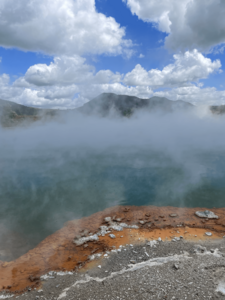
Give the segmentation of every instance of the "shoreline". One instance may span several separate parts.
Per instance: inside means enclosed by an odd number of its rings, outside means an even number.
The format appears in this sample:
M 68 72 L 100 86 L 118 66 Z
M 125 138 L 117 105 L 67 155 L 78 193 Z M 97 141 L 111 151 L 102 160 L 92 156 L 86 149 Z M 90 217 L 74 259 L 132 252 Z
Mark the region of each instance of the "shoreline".
M 14 261 L 10 262 L 0 262 L 0 291 L 6 291 L 20 294 L 30 289 L 39 288 L 43 285 L 40 277 L 51 271 L 69 271 L 82 272 L 96 266 L 96 260 L 90 260 L 90 256 L 101 254 L 101 256 L 108 251 L 113 251 L 124 245 L 131 244 L 137 245 L 149 241 L 157 240 L 160 238 L 164 241 L 171 241 L 174 237 L 179 238 L 181 235 L 183 240 L 193 242 L 204 242 L 222 240 L 225 233 L 225 208 L 215 208 L 211 210 L 220 218 L 206 220 L 195 215 L 195 211 L 203 211 L 207 208 L 184 208 L 166 207 L 144 206 L 140 207 L 132 206 L 117 206 L 105 210 L 79 220 L 69 222 L 61 229 L 41 242 L 38 246 Z M 115 236 L 114 238 L 109 237 L 109 233 L 102 236 L 101 234 L 97 240 L 87 241 L 78 246 L 74 241 L 84 238 L 88 238 L 92 233 L 92 236 L 98 234 L 100 226 L 109 226 L 105 220 L 108 216 L 112 219 L 113 224 L 126 224 L 128 228 L 123 227 L 121 232 L 111 228 L 109 232 Z M 206 236 L 205 232 L 211 232 L 213 236 Z M 177 214 L 171 218 L 170 214 Z M 139 227 L 137 228 L 129 228 L 133 226 Z

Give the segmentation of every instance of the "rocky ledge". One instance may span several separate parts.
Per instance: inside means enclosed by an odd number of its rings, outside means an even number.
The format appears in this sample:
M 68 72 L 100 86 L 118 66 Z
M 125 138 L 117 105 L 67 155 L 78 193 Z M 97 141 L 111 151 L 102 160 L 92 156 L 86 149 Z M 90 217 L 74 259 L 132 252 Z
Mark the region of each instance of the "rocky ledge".
M 223 277 L 218 278 L 225 265 L 223 253 L 225 228 L 225 208 L 212 210 L 211 214 L 207 209 L 189 209 L 183 208 L 146 206 L 142 207 L 128 207 L 118 206 L 95 214 L 89 217 L 69 222 L 63 228 L 47 238 L 34 249 L 13 262 L 0 262 L 0 300 L 16 294 L 20 299 L 36 299 L 40 297 L 44 299 L 103 299 L 107 295 L 113 299 L 164 299 L 197 299 L 219 297 L 223 292 Z M 208 293 L 203 285 L 208 275 L 209 284 Z M 199 217 L 195 212 L 205 212 L 205 218 Z M 179 290 L 186 291 L 181 298 Z M 207 218 L 212 214 L 218 218 Z M 216 270 L 213 274 L 211 270 Z

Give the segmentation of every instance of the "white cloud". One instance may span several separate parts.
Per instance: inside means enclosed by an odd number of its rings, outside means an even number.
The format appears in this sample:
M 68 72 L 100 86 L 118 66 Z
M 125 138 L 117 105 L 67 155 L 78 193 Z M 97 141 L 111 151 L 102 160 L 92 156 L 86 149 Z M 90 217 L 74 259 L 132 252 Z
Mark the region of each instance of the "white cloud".
M 25 75 L 19 78 L 11 86 L 9 74 L 0 75 L 0 98 L 13 101 L 30 106 L 60 108 L 70 108 L 79 106 L 103 92 L 113 92 L 119 94 L 133 95 L 144 98 L 148 98 L 154 95 L 163 95 L 171 99 L 182 99 L 195 103 L 224 103 L 224 91 L 219 91 L 214 88 L 204 88 L 198 81 L 206 78 L 214 72 L 221 71 L 221 64 L 219 60 L 214 61 L 204 56 L 196 49 L 207 50 L 216 45 L 214 51 L 223 52 L 225 42 L 225 2 L 221 0 L 160 0 L 124 0 L 135 15 L 147 22 L 153 22 L 158 29 L 168 34 L 165 40 L 166 45 L 173 49 L 191 49 L 188 51 L 174 55 L 174 61 L 166 66 L 161 70 L 156 69 L 146 70 L 138 63 L 131 72 L 125 74 L 115 73 L 110 70 L 102 70 L 98 71 L 81 56 L 87 54 L 109 54 L 113 55 L 124 54 L 128 56 L 132 54 L 131 41 L 125 40 L 125 31 L 113 18 L 97 12 L 95 6 L 95 0 L 0 0 L 0 45 L 6 47 L 16 47 L 23 50 L 40 51 L 54 56 L 53 62 L 49 64 L 37 64 L 30 67 Z M 171 89 L 153 93 L 158 87 Z M 140 54 L 138 58 L 143 58 L 144 54 Z
M 164 32 L 170 32 L 170 27 L 171 23 L 170 19 L 168 15 L 173 5 L 174 0 L 160 0 L 162 1 L 154 0 L 123 0 L 131 10 L 132 14 L 135 14 L 141 19 L 148 22 L 153 22 L 157 24 L 159 29 L 160 30 Z M 184 2 L 181 0 L 180 1 L 176 3 L 179 5 L 180 2 Z
M 207 105 L 218 105 L 225 104 L 225 91 L 219 91 L 215 88 L 208 87 L 204 88 L 200 85 L 197 86 L 193 84 L 185 87 L 177 87 L 162 91 L 156 92 L 149 86 L 127 86 L 119 82 L 115 83 L 104 83 L 85 85 L 86 84 L 78 85 L 74 84 L 61 86 L 45 86 L 33 88 L 31 86 L 28 88 L 24 88 L 10 85 L 9 81 L 10 79 L 8 75 L 5 74 L 0 77 L 0 98 L 17 102 L 26 105 L 47 108 L 72 108 L 80 106 L 102 93 L 105 92 L 111 92 L 119 94 L 133 95 L 142 98 L 148 98 L 154 96 L 162 96 L 172 100 L 183 100 L 198 105 L 202 104 Z
M 207 51 L 214 46 L 225 42 L 225 4 L 224 0 L 175 0 L 123 0 L 130 9 L 132 13 L 137 15 L 141 19 L 147 22 L 151 22 L 155 23 L 158 29 L 169 34 L 166 40 L 166 45 L 174 50 L 181 49 L 191 49 L 196 48 L 203 51 Z
M 142 98 L 148 98 L 152 96 L 154 91 L 150 88 L 152 87 L 141 86 L 129 87 L 124 85 L 120 83 L 113 83 L 111 84 L 104 84 L 90 85 L 88 89 L 84 86 L 81 87 L 81 94 L 87 102 L 88 101 L 92 99 L 102 93 L 113 93 L 125 95 L 129 95 L 136 96 Z
M 21 78 L 15 82 L 15 85 L 23 84 L 24 81 L 28 83 L 33 84 L 38 86 L 51 85 L 71 84 L 75 82 L 79 83 L 89 79 L 92 75 L 94 69 L 92 66 L 85 64 L 85 59 L 77 55 L 72 57 L 63 56 L 54 58 L 54 62 L 51 62 L 50 65 L 42 64 L 37 64 L 30 67 L 23 78 Z M 23 82 L 20 81 L 23 80 Z
M 5 74 L 0 77 L 0 98 L 3 99 L 13 101 L 25 105 L 46 108 L 58 108 L 62 109 L 67 108 L 74 108 L 82 105 L 86 102 L 89 101 L 103 92 L 110 92 L 120 94 L 134 95 L 139 97 L 148 98 L 152 96 L 153 92 L 150 87 L 136 86 L 138 87 L 130 87 L 126 86 L 120 82 L 121 75 L 115 74 L 108 70 L 102 70 L 92 76 L 92 82 L 87 83 L 85 81 L 81 84 L 67 84 L 63 85 L 61 84 L 36 86 L 27 82 L 24 77 L 19 79 L 12 85 L 10 85 L 10 80 L 9 76 Z
M 30 87 L 30 85 L 39 86 L 52 86 L 57 85 L 57 86 L 74 84 L 78 85 L 83 84 L 87 85 L 90 84 L 100 84 L 118 82 L 121 80 L 121 75 L 118 73 L 115 74 L 109 70 L 101 70 L 96 73 L 94 67 L 90 65 L 86 64 L 86 59 L 76 55 L 72 57 L 65 56 L 55 57 L 53 62 L 50 63 L 50 65 L 42 64 L 37 64 L 30 67 L 27 71 L 24 77 L 21 77 L 14 82 L 14 86 L 21 87 Z
M 211 61 L 211 59 L 205 57 L 200 53 L 196 49 L 190 52 L 188 51 L 183 54 L 178 54 L 174 55 L 175 62 L 166 66 L 162 71 L 157 69 L 152 69 L 149 71 L 147 71 L 139 64 L 130 72 L 125 75 L 124 82 L 128 85 L 143 85 L 155 87 L 166 86 L 170 86 L 188 84 L 191 82 L 206 78 L 212 73 L 219 70 L 221 66 L 220 60 Z
M 79 56 L 75 55 L 71 57 L 65 56 L 61 56 L 55 57 L 53 62 L 48 65 L 44 64 L 40 64 L 34 65 L 29 68 L 24 76 L 19 78 L 11 86 L 9 75 L 3 74 L 0 78 L 0 98 L 13 101 L 30 106 L 60 108 L 71 108 L 79 106 L 92 99 L 103 92 L 110 92 L 137 96 L 143 98 L 148 98 L 154 95 L 154 89 L 158 88 L 175 87 L 169 91 L 157 92 L 172 99 L 177 99 L 181 93 L 184 93 L 185 100 L 195 102 L 207 101 L 222 102 L 223 93 L 212 89 L 203 89 L 199 79 L 207 78 L 210 74 L 216 71 L 220 71 L 221 64 L 219 60 L 213 61 L 205 57 L 196 50 L 180 54 L 174 55 L 174 62 L 168 65 L 161 70 L 154 69 L 147 71 L 141 65 L 137 65 L 132 71 L 124 75 L 119 73 L 114 73 L 109 70 L 101 70 L 97 72 L 94 67 L 88 64 L 85 59 Z M 204 98 L 200 99 L 201 93 L 204 94 Z M 191 91 L 195 96 L 190 96 Z M 193 86 L 194 81 L 197 85 Z M 205 93 L 208 93 L 206 98 Z
M 9 75 L 5 74 L 2 74 L 0 77 L 0 87 L 2 88 L 3 87 L 9 83 L 10 79 Z
M 97 54 L 107 53 L 112 55 L 124 53 L 130 56 L 130 51 L 131 41 L 125 40 L 125 29 L 120 27 L 113 17 L 107 17 L 103 14 L 96 11 L 95 4 L 95 0 L 22 0 L 18 1 L 12 0 L 0 0 L 0 45 L 4 47 L 16 47 L 20 49 L 34 51 L 40 51 L 52 55 L 68 55 L 92 53 Z
M 166 91 L 155 92 L 154 95 L 162 97 L 167 97 L 168 99 L 177 100 L 182 100 L 193 103 L 193 104 L 198 105 L 225 105 L 225 90 L 221 91 L 218 90 L 214 87 L 212 87 L 202 88 L 198 86 L 192 85 L 193 86 L 186 87 L 182 87 L 174 88 L 170 90 Z

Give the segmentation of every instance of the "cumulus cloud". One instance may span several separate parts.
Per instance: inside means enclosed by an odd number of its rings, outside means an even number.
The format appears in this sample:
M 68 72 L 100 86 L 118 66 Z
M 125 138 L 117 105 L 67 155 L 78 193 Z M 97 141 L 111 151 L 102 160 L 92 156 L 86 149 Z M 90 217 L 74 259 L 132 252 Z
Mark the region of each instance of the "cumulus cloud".
M 179 87 L 175 88 L 165 91 L 155 92 L 154 95 L 162 97 L 166 97 L 173 100 L 182 100 L 193 103 L 193 104 L 198 105 L 225 105 L 225 92 L 224 90 L 220 91 L 218 90 L 214 87 L 210 87 L 202 88 L 201 86 L 191 85 L 192 86 L 184 87 Z
M 28 88 L 19 87 L 10 85 L 10 79 L 8 75 L 5 74 L 0 77 L 0 98 L 17 102 L 29 106 L 48 108 L 52 108 L 67 109 L 81 106 L 95 97 L 104 92 L 110 92 L 118 94 L 131 95 L 143 98 L 149 98 L 155 95 L 156 96 L 166 97 L 172 100 L 183 100 L 198 105 L 225 105 L 225 91 L 220 91 L 213 87 L 208 87 L 204 88 L 201 84 L 197 85 L 191 84 L 188 86 L 180 86 L 162 90 L 163 91 L 156 91 L 150 86 L 128 86 L 121 83 L 111 83 L 91 84 L 87 87 L 85 84 L 77 85 L 76 84 L 57 86 L 38 86 L 35 88 L 31 86 Z
M 71 57 L 65 56 L 55 57 L 53 62 L 50 63 L 50 65 L 42 64 L 37 64 L 30 67 L 27 71 L 24 77 L 21 77 L 14 82 L 14 86 L 27 87 L 31 85 L 40 86 L 67 85 L 74 84 L 83 84 L 108 83 L 119 82 L 122 76 L 118 73 L 114 73 L 109 70 L 101 70 L 96 73 L 94 66 L 87 64 L 85 58 L 76 55 Z
M 188 51 L 183 54 L 178 54 L 174 55 L 175 62 L 166 66 L 163 70 L 153 69 L 147 71 L 139 64 L 130 72 L 125 75 L 124 82 L 128 85 L 143 85 L 155 87 L 164 86 L 169 86 L 186 84 L 191 82 L 206 78 L 212 73 L 219 70 L 221 68 L 221 64 L 219 60 L 211 61 L 211 59 L 205 57 L 195 49 L 190 52 Z
M 124 53 L 130 55 L 130 51 L 131 41 L 124 39 L 125 31 L 112 17 L 107 17 L 103 14 L 96 11 L 95 4 L 95 0 L 22 0 L 18 1 L 10 0 L 1 0 L 0 5 L 0 45 L 4 47 L 16 47 L 23 50 L 40 51 L 52 55 L 72 55 L 77 54 L 81 55 L 89 53 L 99 54 L 106 53 L 114 55 Z
M 158 1 L 156 0 L 123 0 L 131 10 L 132 14 L 136 14 L 139 18 L 147 22 L 152 22 L 156 24 L 157 24 L 159 30 L 160 30 L 164 32 L 170 32 L 170 28 L 171 22 L 169 17 L 169 13 L 174 4 L 174 0 L 169 1 L 167 0 Z M 180 6 L 180 3 L 184 1 L 185 0 L 181 0 L 176 4 Z M 186 0 L 187 3 L 188 0 Z
M 137 15 L 141 20 L 148 22 L 153 22 L 161 32 L 162 31 L 168 33 L 168 37 L 166 39 L 166 46 L 174 50 L 179 49 L 190 49 L 197 48 L 202 51 L 207 51 L 216 45 L 220 44 L 225 42 L 225 2 L 222 0 L 207 0 L 209 1 L 201 0 L 163 0 L 159 1 L 155 0 L 123 0 L 130 9 L 132 13 Z
M 158 88 L 174 88 L 166 91 L 160 93 L 166 96 L 170 99 L 176 100 L 181 91 L 186 93 L 184 100 L 190 101 L 196 103 L 201 102 L 200 96 L 203 90 L 198 80 L 206 78 L 212 73 L 220 70 L 221 64 L 219 60 L 214 61 L 204 56 L 196 50 L 174 55 L 174 62 L 166 66 L 161 70 L 156 69 L 146 70 L 139 64 L 130 72 L 126 74 L 115 73 L 110 70 L 104 70 L 96 71 L 94 67 L 86 62 L 85 58 L 76 55 L 72 56 L 57 56 L 49 65 L 45 64 L 37 64 L 30 67 L 24 76 L 19 78 L 11 85 L 9 75 L 3 74 L 0 78 L 0 98 L 17 102 L 25 105 L 46 108 L 72 108 L 80 106 L 104 92 L 112 92 L 118 94 L 122 94 L 131 95 L 143 98 L 148 98 L 154 95 L 154 90 Z M 204 93 L 203 99 L 210 102 L 223 101 L 223 94 L 209 88 L 207 98 Z M 194 97 L 189 97 L 191 91 Z M 182 89 L 182 87 L 186 87 L 191 89 Z M 198 84 L 198 87 L 192 83 Z M 214 95 L 210 99 L 210 95 Z
M 108 70 L 102 70 L 92 75 L 92 79 L 88 84 L 85 81 L 79 84 L 74 83 L 72 84 L 62 84 L 46 85 L 44 83 L 41 87 L 39 80 L 38 83 L 40 85 L 35 85 L 27 82 L 24 77 L 19 78 L 12 86 L 10 83 L 10 77 L 5 74 L 0 77 L 0 99 L 10 100 L 24 105 L 45 108 L 50 108 L 69 109 L 81 106 L 95 97 L 104 92 L 110 92 L 120 94 L 132 95 L 144 98 L 148 98 L 152 96 L 153 92 L 151 87 L 141 86 L 132 87 L 126 86 L 119 81 L 121 75 L 115 74 Z
M 76 55 L 71 57 L 64 56 L 60 57 L 55 57 L 53 62 L 50 63 L 50 65 L 42 64 L 37 64 L 30 67 L 27 71 L 24 77 L 19 79 L 15 82 L 15 85 L 23 85 L 25 82 L 39 86 L 59 84 L 71 84 L 75 82 L 79 83 L 89 79 L 92 75 L 94 69 L 92 66 L 85 64 L 85 59 L 81 57 Z

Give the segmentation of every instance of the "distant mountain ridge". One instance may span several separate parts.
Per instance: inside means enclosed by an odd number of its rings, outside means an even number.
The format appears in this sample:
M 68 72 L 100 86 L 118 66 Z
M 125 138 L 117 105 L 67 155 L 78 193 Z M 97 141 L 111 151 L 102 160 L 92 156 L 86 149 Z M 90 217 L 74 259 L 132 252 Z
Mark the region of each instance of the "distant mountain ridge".
M 13 102 L 0 99 L 0 124 L 5 127 L 11 127 L 23 123 L 23 121 L 29 122 L 33 122 L 41 119 L 44 117 L 51 117 L 55 116 L 57 112 L 54 110 L 46 109 L 48 110 L 24 106 Z
M 225 105 L 222 105 L 218 106 L 210 106 L 210 109 L 213 114 L 215 114 L 220 115 L 225 114 Z
M 77 109 L 79 111 L 84 114 L 90 115 L 97 114 L 101 116 L 107 116 L 113 111 L 120 114 L 122 116 L 129 116 L 138 110 L 142 109 L 146 109 L 148 111 L 159 110 L 167 112 L 172 112 L 176 110 L 185 110 L 190 109 L 195 107 L 191 103 L 185 102 L 181 100 L 173 101 L 163 97 L 154 97 L 147 99 L 142 99 L 134 96 L 120 95 L 115 94 L 111 93 L 104 93 L 85 104 L 81 107 Z
M 70 114 L 78 112 L 87 115 L 95 115 L 103 117 L 107 117 L 111 114 L 115 114 L 120 116 L 127 117 L 142 109 L 146 111 L 161 111 L 167 113 L 177 111 L 187 111 L 195 108 L 195 106 L 190 103 L 181 100 L 175 101 L 170 100 L 164 97 L 154 97 L 147 99 L 142 99 L 134 96 L 120 95 L 109 93 L 103 93 L 85 104 L 81 107 L 67 111 L 56 110 L 52 109 L 42 109 L 24 106 L 13 102 L 0 99 L 0 124 L 5 127 L 12 127 L 25 123 L 44 119 L 51 119 L 61 115 L 64 116 L 69 112 Z M 220 106 L 210 106 L 211 113 L 219 115 L 225 114 L 225 104 Z

